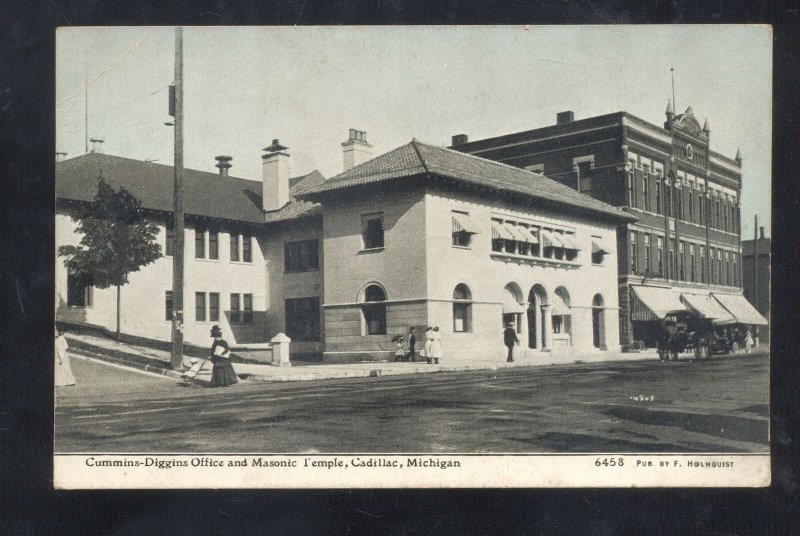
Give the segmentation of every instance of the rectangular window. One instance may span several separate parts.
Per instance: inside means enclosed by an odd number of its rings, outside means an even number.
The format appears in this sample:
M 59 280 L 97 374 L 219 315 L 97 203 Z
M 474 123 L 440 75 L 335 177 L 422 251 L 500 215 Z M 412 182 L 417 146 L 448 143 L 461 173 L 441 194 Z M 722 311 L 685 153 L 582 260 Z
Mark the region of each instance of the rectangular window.
M 637 267 L 636 231 L 631 231 L 630 234 L 629 244 L 630 256 L 630 273 L 636 273 Z
M 285 312 L 286 334 L 292 341 L 315 342 L 320 341 L 320 306 L 318 297 L 310 297 L 306 298 L 285 299 Z
M 592 189 L 592 181 L 589 175 L 591 167 L 591 162 L 587 161 L 588 162 L 582 162 L 577 164 L 578 172 L 578 191 L 587 195 L 591 195 Z
M 252 240 L 251 236 L 247 235 L 242 235 L 242 258 L 243 262 L 247 262 L 248 263 L 252 262 Z
M 696 269 L 695 244 L 689 244 L 689 253 L 690 281 L 694 282 L 696 279 Z
M 195 257 L 200 259 L 205 258 L 205 229 L 200 227 L 195 227 Z
M 242 322 L 247 323 L 253 323 L 253 294 L 243 294 L 243 303 Z
M 724 261 L 725 265 L 726 279 L 725 283 L 729 285 L 732 283 L 731 269 L 730 254 L 727 250 L 724 256 Z
M 471 331 L 471 303 L 459 302 L 453 302 L 453 310 L 454 332 L 467 332 Z
M 655 183 L 655 209 L 657 214 L 662 214 L 661 197 L 662 182 L 659 176 Z
M 383 212 L 361 215 L 362 249 L 371 249 L 384 247 L 384 237 Z
M 67 305 L 77 307 L 89 307 L 93 306 L 93 282 L 90 276 L 68 273 L 67 280 Z
M 669 183 L 665 180 L 663 183 L 664 189 L 664 211 L 663 211 L 666 216 L 672 216 L 672 188 Z
M 241 317 L 240 298 L 239 294 L 230 294 L 230 322 L 241 322 Z
M 684 217 L 682 208 L 682 188 L 678 187 L 678 185 L 676 182 L 674 205 L 674 217 L 678 219 L 683 219 Z
M 712 285 L 717 283 L 716 267 L 716 262 L 715 249 L 709 246 L 709 257 L 708 261 L 709 265 L 709 281 Z
M 645 273 L 650 276 L 651 270 L 651 238 L 650 234 L 644 234 L 644 261 Z
M 698 194 L 697 202 L 698 200 L 698 217 L 700 225 L 705 225 L 705 209 L 704 198 L 702 192 Z
M 203 292 L 195 292 L 195 307 L 196 311 L 195 320 L 198 321 L 206 321 L 206 294 Z
M 690 189 L 688 196 L 688 219 L 690 222 L 694 222 L 694 196 Z
M 304 241 L 286 242 L 284 246 L 284 257 L 285 271 L 290 272 L 297 272 L 315 270 L 319 269 L 318 239 Z
M 664 239 L 661 237 L 657 237 L 657 254 L 658 252 L 657 261 L 657 274 L 663 277 L 664 275 L 663 267 L 664 253 Z
M 676 267 L 676 239 L 669 239 L 669 253 L 668 264 L 669 276 L 674 279 L 677 272 Z
M 678 279 L 685 280 L 685 243 L 681 240 L 678 245 Z
M 642 175 L 642 189 L 644 200 L 644 208 L 647 212 L 651 210 L 650 204 L 649 187 L 650 173 L 649 166 L 644 165 Z
M 474 231 L 470 226 L 469 213 L 457 211 L 452 211 L 452 228 L 451 232 L 452 236 L 452 245 L 460 247 L 470 247 L 471 243 L 472 235 Z
M 165 256 L 172 256 L 174 251 L 174 240 L 175 238 L 174 225 L 171 219 L 166 221 L 165 228 Z
M 738 287 L 739 283 L 738 260 L 738 253 L 732 253 L 732 262 L 733 266 L 732 267 L 733 277 L 732 284 Z
M 170 321 L 172 320 L 172 311 L 174 306 L 173 297 L 173 291 L 165 291 L 165 320 Z
M 240 235 L 232 232 L 230 235 L 230 261 L 235 262 L 240 261 L 240 256 L 239 239 Z
M 209 232 L 209 259 L 219 259 L 219 254 L 218 231 L 215 229 L 211 229 Z
M 700 281 L 704 284 L 706 281 L 706 271 L 705 246 L 700 246 Z
M 209 294 L 209 321 L 219 321 L 219 293 L 213 292 Z
M 635 186 L 635 171 L 636 163 L 633 159 L 629 161 L 628 182 L 628 187 L 629 205 L 633 207 L 637 206 L 636 205 Z

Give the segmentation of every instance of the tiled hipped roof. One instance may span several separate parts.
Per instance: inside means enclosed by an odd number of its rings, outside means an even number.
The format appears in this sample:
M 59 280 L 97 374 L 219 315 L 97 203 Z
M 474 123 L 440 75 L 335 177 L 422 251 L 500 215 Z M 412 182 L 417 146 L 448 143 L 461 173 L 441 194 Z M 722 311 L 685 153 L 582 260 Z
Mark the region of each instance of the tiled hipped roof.
M 426 173 L 470 184 L 483 186 L 497 191 L 516 194 L 615 218 L 619 220 L 634 221 L 636 218 L 612 206 L 592 198 L 539 174 L 442 147 L 434 146 L 414 140 L 404 145 L 329 179 L 317 186 L 309 188 L 298 194 L 299 198 L 318 199 L 321 194 L 367 184 L 399 180 L 403 178 Z
M 56 199 L 88 202 L 93 201 L 100 174 L 114 188 L 123 187 L 136 197 L 145 209 L 167 212 L 173 212 L 173 166 L 164 165 L 99 153 L 90 153 L 56 164 Z M 192 215 L 251 223 L 260 223 L 297 218 L 315 213 L 320 207 L 307 201 L 291 201 L 279 211 L 265 213 L 262 208 L 262 182 L 190 169 L 184 169 L 184 210 L 187 215 Z M 306 175 L 290 179 L 292 194 L 310 186 L 321 183 L 324 179 L 317 170 Z

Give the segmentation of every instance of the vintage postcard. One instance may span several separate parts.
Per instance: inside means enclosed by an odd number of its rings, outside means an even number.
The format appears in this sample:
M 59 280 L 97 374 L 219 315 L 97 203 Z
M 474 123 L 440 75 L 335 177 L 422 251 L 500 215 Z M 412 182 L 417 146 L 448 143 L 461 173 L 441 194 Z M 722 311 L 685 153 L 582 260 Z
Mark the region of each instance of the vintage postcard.
M 769 369 L 772 34 L 769 26 L 579 26 L 421 27 L 69 27 L 57 31 L 55 186 L 56 262 L 54 486 L 61 488 L 666 487 L 760 487 L 770 485 Z

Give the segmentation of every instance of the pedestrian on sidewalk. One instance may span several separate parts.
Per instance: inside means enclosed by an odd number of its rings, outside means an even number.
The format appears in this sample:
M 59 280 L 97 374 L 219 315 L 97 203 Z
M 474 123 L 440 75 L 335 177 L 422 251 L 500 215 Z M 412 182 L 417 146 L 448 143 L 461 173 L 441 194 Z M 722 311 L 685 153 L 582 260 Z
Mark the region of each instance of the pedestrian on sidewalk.
M 439 327 L 437 326 L 433 328 L 431 342 L 431 357 L 434 364 L 439 364 L 439 360 L 442 356 L 443 352 L 441 343 L 442 337 L 439 331 Z
M 746 354 L 749 354 L 751 349 L 753 346 L 753 338 L 750 331 L 749 326 L 746 330 L 744 340 L 744 349 Z
M 403 338 L 401 335 L 397 335 L 392 338 L 392 341 L 396 343 L 396 348 L 394 362 L 404 361 L 405 357 L 405 352 L 403 342 Z
M 218 324 L 211 327 L 211 335 L 214 339 L 211 348 L 211 360 L 213 364 L 212 375 L 210 387 L 227 386 L 238 383 L 238 379 L 230 361 L 230 356 L 229 345 L 222 337 L 222 332 Z
M 507 362 L 513 362 L 513 347 L 520 342 L 516 334 L 512 323 L 507 323 L 506 327 L 504 331 L 504 343 L 508 350 L 507 358 Z
M 68 344 L 64 334 L 64 330 L 59 331 L 57 327 L 55 330 L 55 361 L 54 380 L 55 386 L 71 386 L 76 384 L 74 376 L 72 372 L 68 350 Z
M 424 355 L 428 364 L 432 364 L 431 348 L 433 332 L 433 328 L 427 326 L 425 334 L 426 337 L 424 349 L 423 348 Z
M 416 350 L 415 346 L 416 342 L 415 328 L 413 326 L 409 328 L 408 341 L 408 352 L 406 358 L 407 361 L 416 362 Z

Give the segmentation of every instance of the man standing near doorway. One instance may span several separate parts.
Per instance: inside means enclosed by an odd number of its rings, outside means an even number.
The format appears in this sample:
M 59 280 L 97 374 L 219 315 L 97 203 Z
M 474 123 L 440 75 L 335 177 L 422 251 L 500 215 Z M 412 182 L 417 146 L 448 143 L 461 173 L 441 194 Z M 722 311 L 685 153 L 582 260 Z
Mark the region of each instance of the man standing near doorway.
M 416 351 L 415 346 L 416 342 L 415 329 L 413 326 L 409 328 L 408 341 L 408 352 L 406 355 L 406 360 L 408 361 L 415 362 Z
M 508 323 L 504 331 L 504 344 L 508 349 L 507 362 L 513 362 L 513 347 L 520 342 L 517 337 L 512 323 Z

